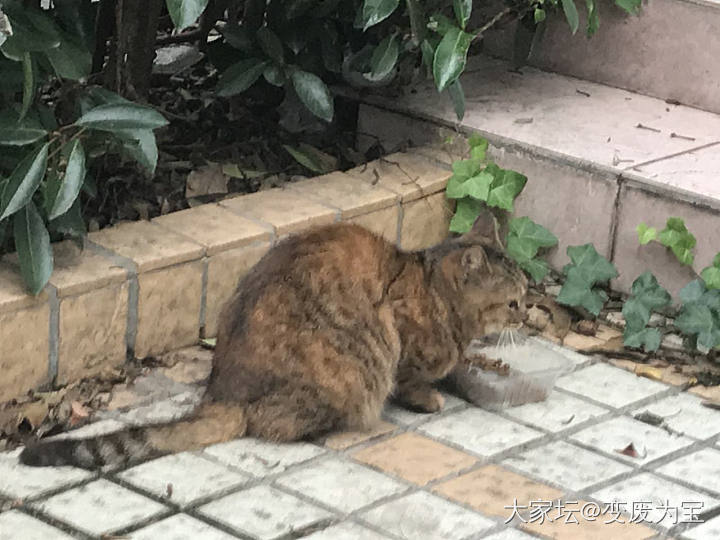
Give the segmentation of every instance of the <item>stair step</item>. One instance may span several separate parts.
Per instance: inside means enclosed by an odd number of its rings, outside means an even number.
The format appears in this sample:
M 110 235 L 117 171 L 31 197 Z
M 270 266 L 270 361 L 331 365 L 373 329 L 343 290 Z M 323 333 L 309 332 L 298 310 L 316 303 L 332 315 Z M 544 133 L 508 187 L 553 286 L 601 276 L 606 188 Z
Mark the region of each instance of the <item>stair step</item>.
M 586 10 L 583 2 L 577 2 L 581 16 L 580 31 L 573 37 L 561 12 L 548 18 L 545 33 L 532 52 L 529 63 L 540 68 L 622 88 L 663 99 L 677 100 L 685 104 L 720 114 L 720 2 L 699 0 L 653 0 L 644 3 L 638 16 L 629 16 L 612 2 L 599 2 L 600 28 L 589 40 L 584 35 Z M 487 33 L 484 42 L 484 52 L 511 58 L 516 22 L 498 30 Z
M 422 85 L 402 98 L 364 97 L 357 128 L 366 144 L 378 139 L 389 152 L 407 145 L 445 144 L 445 150 L 433 152 L 434 157 L 448 163 L 458 156 L 446 139 L 458 133 L 478 132 L 490 140 L 492 157 L 502 166 L 524 172 L 530 179 L 516 206 L 516 214 L 528 216 L 551 229 L 560 239 L 560 246 L 549 258 L 557 269 L 568 263 L 565 247 L 590 242 L 617 265 L 622 275 L 613 284 L 626 292 L 637 275 L 650 269 L 673 294 L 694 277 L 693 270 L 679 265 L 662 245 L 639 246 L 635 229 L 641 221 L 661 229 L 669 216 L 681 216 L 697 238 L 695 272 L 707 266 L 720 248 L 717 232 L 720 228 L 720 115 L 667 103 L 661 100 L 582 80 L 529 68 L 514 73 L 503 60 L 476 57 L 462 81 L 467 97 L 467 113 L 459 126 L 448 97 L 439 97 L 431 84 Z

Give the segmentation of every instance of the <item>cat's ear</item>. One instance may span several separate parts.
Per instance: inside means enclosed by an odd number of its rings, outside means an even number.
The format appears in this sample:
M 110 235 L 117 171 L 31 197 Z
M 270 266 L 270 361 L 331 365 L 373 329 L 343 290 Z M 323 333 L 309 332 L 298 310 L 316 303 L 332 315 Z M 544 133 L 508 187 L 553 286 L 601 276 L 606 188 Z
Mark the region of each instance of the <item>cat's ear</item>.
M 489 262 L 487 255 L 483 247 L 479 245 L 475 245 L 464 249 L 462 254 L 461 263 L 466 275 L 468 274 L 487 271 L 491 268 Z
M 470 231 L 462 236 L 462 243 L 483 245 L 501 249 L 505 249 L 500 237 L 500 226 L 497 220 L 491 211 L 485 210 L 479 214 Z

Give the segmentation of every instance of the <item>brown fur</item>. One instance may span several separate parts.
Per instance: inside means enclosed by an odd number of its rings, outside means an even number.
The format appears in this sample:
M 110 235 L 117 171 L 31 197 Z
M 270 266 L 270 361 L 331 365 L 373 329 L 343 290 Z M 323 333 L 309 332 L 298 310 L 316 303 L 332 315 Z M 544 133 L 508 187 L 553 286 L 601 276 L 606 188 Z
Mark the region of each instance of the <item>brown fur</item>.
M 486 217 L 467 236 L 447 241 L 427 251 L 407 253 L 361 227 L 344 223 L 325 227 L 289 237 L 270 250 L 242 280 L 223 311 L 206 403 L 201 406 L 194 419 L 167 426 L 157 426 L 136 431 L 144 446 L 131 444 L 136 459 L 182 450 L 246 435 L 273 441 L 290 441 L 313 438 L 333 430 L 363 430 L 377 422 L 386 399 L 392 397 L 411 408 L 434 413 L 443 407 L 442 395 L 432 387 L 456 365 L 469 341 L 522 319 L 527 282 L 521 271 L 507 258 L 498 242 L 495 221 Z M 82 452 L 76 449 L 42 451 L 43 444 L 27 450 L 20 458 L 31 464 L 54 464 L 51 454 L 69 457 Z M 123 443 L 108 435 L 105 440 L 122 454 Z M 108 460 L 95 459 L 91 465 L 107 464 Z

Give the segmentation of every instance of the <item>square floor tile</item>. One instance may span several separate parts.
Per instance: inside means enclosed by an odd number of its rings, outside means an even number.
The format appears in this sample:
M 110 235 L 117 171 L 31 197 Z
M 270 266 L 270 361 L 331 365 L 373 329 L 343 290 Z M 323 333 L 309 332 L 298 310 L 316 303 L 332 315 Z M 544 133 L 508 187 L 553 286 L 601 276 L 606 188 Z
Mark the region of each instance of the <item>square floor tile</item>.
M 665 475 L 715 492 L 720 494 L 720 451 L 715 449 L 705 448 L 674 460 L 654 470 Z
M 353 458 L 391 474 L 420 485 L 424 485 L 429 482 L 469 467 L 476 463 L 476 458 L 415 433 L 405 433 L 363 449 L 353 454 Z
M 370 504 L 385 497 L 405 491 L 406 486 L 395 480 L 371 469 L 338 457 L 333 457 L 302 468 L 279 478 L 276 483 L 290 489 L 303 494 L 340 511 L 348 513 Z
M 359 431 L 341 432 L 330 435 L 323 443 L 328 448 L 336 450 L 344 450 L 357 444 L 362 443 L 389 433 L 398 427 L 391 423 L 380 421 L 377 425 L 367 431 Z
M 720 515 L 703 523 L 699 524 L 688 530 L 682 533 L 682 537 L 691 540 L 715 540 L 720 538 Z
M 520 505 L 528 506 L 530 501 L 536 500 L 551 501 L 559 499 L 564 493 L 561 491 L 513 472 L 498 465 L 492 464 L 434 486 L 433 491 L 446 497 L 471 507 L 487 515 L 502 517 L 507 520 L 512 514 L 512 507 L 515 501 Z
M 132 468 L 118 475 L 121 479 L 158 497 L 167 497 L 168 501 L 184 506 L 206 497 L 240 485 L 248 481 L 250 477 L 198 456 L 188 453 L 180 453 L 159 458 Z
M 72 540 L 72 537 L 57 529 L 39 520 L 15 510 L 0 514 L 0 540 L 34 540 Z
M 605 414 L 608 410 L 564 393 L 553 391 L 545 401 L 508 408 L 504 410 L 507 415 L 531 425 L 553 432 L 558 432 L 569 428 L 595 417 Z
M 608 503 L 615 501 L 623 503 L 628 513 L 632 515 L 633 505 L 636 510 L 636 515 L 640 514 L 640 505 L 645 504 L 648 509 L 646 522 L 655 523 L 665 528 L 670 528 L 676 524 L 688 519 L 689 514 L 684 512 L 683 504 L 695 503 L 702 504 L 702 508 L 696 513 L 702 513 L 720 504 L 719 500 L 658 477 L 649 473 L 642 473 L 636 476 L 631 477 L 592 493 L 592 497 Z M 666 514 L 662 507 L 679 508 L 679 512 L 670 510 Z
M 350 522 L 343 522 L 312 534 L 304 538 L 307 540 L 388 540 L 388 537 L 377 533 L 363 526 Z
M 236 538 L 203 522 L 184 514 L 177 514 L 131 533 L 127 537 L 133 540 L 233 540 Z
M 542 436 L 541 432 L 526 427 L 492 413 L 476 408 L 470 408 L 432 421 L 421 426 L 418 430 L 426 434 L 451 442 L 467 450 L 483 456 L 490 456 L 515 446 L 529 442 Z
M 433 418 L 438 413 L 423 413 L 410 410 L 394 403 L 388 403 L 383 412 L 383 416 L 387 419 L 397 424 L 404 426 L 413 425 Z M 448 412 L 468 405 L 468 403 L 456 396 L 442 392 L 445 402 L 442 412 Z
M 563 501 L 544 516 L 541 510 L 529 515 L 526 524 L 520 526 L 524 529 L 554 540 L 648 540 L 657 536 L 657 531 L 644 525 L 635 523 L 629 523 L 629 518 L 619 513 L 614 513 L 612 508 L 605 504 L 574 499 Z
M 42 511 L 91 535 L 99 535 L 112 532 L 129 526 L 165 511 L 167 507 L 106 480 L 100 479 L 85 485 L 58 494 L 36 505 Z
M 689 438 L 672 434 L 662 429 L 628 417 L 622 416 L 605 421 L 587 428 L 571 436 L 571 439 L 611 455 L 634 465 L 641 465 L 661 457 L 693 443 Z M 639 456 L 633 457 L 618 452 L 627 448 L 632 443 Z
M 702 405 L 702 399 L 686 393 L 667 397 L 657 402 L 645 406 L 633 411 L 633 416 L 646 411 L 664 418 L 665 424 L 674 431 L 699 439 L 706 439 L 720 433 L 720 412 Z
M 269 486 L 257 486 L 253 488 L 235 493 L 200 507 L 199 512 L 243 534 L 248 534 L 257 539 L 264 540 L 271 540 L 309 527 L 332 517 L 327 511 Z
M 556 441 L 546 445 L 526 451 L 516 456 L 505 459 L 503 463 L 528 474 L 554 484 L 571 490 L 578 491 L 623 473 L 629 472 L 632 468 L 600 455 L 567 443 L 563 441 Z
M 237 468 L 256 477 L 262 477 L 282 472 L 291 466 L 308 460 L 325 452 L 323 448 L 306 443 L 275 444 L 251 438 L 243 438 L 237 440 L 208 447 L 203 451 L 224 463 Z
M 425 492 L 418 492 L 382 505 L 358 516 L 362 519 L 401 538 L 417 540 L 436 540 L 441 538 L 445 540 L 460 540 L 472 535 L 476 535 L 493 527 L 495 523 L 488 518 Z
M 20 450 L 0 454 L 0 493 L 12 499 L 21 499 L 38 496 L 53 490 L 82 481 L 91 477 L 91 473 L 82 469 L 71 467 L 30 467 L 19 464 L 18 457 Z
M 646 378 L 642 378 L 621 369 L 604 364 L 596 364 L 561 377 L 556 383 L 556 387 L 590 398 L 600 403 L 616 408 L 620 408 L 668 389 L 668 387 L 664 385 Z

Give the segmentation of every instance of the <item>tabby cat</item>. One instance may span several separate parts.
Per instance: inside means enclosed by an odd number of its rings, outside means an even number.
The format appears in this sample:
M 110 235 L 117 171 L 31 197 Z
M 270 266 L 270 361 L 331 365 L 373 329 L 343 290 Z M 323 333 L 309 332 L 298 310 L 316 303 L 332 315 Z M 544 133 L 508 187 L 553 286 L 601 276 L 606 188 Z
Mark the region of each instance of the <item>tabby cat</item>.
M 276 245 L 241 280 L 221 317 L 213 368 L 203 404 L 190 419 L 170 424 L 140 427 L 88 439 L 47 440 L 26 448 L 19 458 L 25 464 L 39 466 L 71 464 L 87 468 L 123 465 L 163 454 L 197 448 L 246 435 L 278 442 L 312 439 L 335 430 L 366 430 L 378 421 L 385 401 L 390 397 L 412 409 L 429 412 L 441 411 L 444 398 L 432 385 L 452 371 L 470 340 L 496 331 L 523 318 L 527 279 L 506 254 L 498 239 L 497 224 L 489 214 L 479 219 L 471 232 L 424 251 L 403 252 L 384 239 L 354 224 L 333 224 L 287 238 Z

